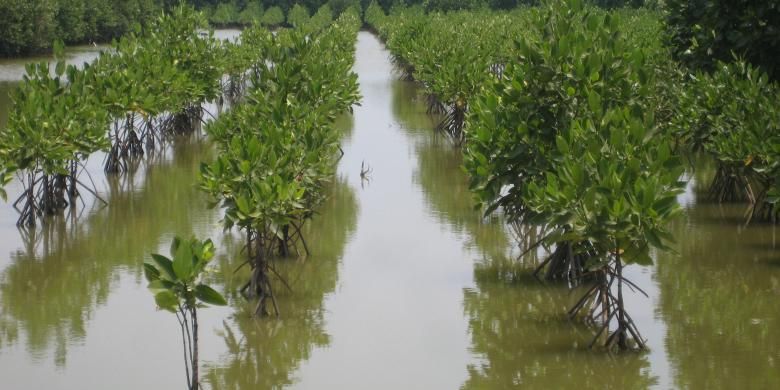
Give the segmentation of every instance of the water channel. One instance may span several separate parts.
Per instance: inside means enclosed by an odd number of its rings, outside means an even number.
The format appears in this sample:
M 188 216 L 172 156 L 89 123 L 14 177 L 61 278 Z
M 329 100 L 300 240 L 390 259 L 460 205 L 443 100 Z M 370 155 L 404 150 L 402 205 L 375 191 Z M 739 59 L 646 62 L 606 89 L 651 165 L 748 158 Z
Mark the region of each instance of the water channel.
M 498 219 L 483 219 L 473 206 L 458 150 L 431 129 L 435 126 L 414 83 L 398 80 L 381 43 L 367 31 L 359 33 L 355 71 L 359 76 L 363 104 L 339 121 L 345 154 L 331 185 L 329 199 L 306 229 L 312 256 L 279 262 L 278 267 L 292 287 L 291 291 L 279 288 L 281 319 L 254 319 L 251 306 L 235 292 L 248 275 L 240 266 L 240 236 L 221 232 L 219 211 L 207 208 L 205 196 L 195 187 L 199 164 L 213 156 L 212 146 L 202 137 L 175 141 L 165 153 L 148 157 L 133 174 L 106 179 L 99 159 L 88 162 L 89 169 L 108 205 L 87 205 L 31 234 L 21 234 L 14 225 L 17 215 L 8 203 L 0 207 L 0 389 L 184 389 L 178 324 L 170 314 L 156 310 L 141 271 L 142 261 L 152 252 L 165 253 L 173 235 L 211 237 L 220 251 L 210 279 L 231 301 L 227 308 L 207 308 L 200 313 L 202 372 L 207 389 L 340 389 L 673 388 L 776 388 L 780 383 L 780 266 L 773 225 L 741 225 L 742 208 L 700 202 L 697 184 L 713 173 L 704 165 L 696 171 L 688 192 L 680 198 L 686 213 L 671 226 L 677 238 L 676 253 L 658 253 L 654 267 L 628 267 L 629 276 L 651 295 L 630 294 L 628 307 L 650 345 L 649 353 L 612 356 L 586 350 L 592 331 L 565 318 L 565 310 L 576 298 L 566 287 L 540 284 L 530 276 L 535 256 L 518 261 L 512 232 Z M 7 92 L 18 78 L 18 60 L 0 62 L 0 126 L 5 124 L 8 108 Z M 95 57 L 95 49 L 69 50 L 75 63 Z M 360 179 L 363 162 L 372 168 L 370 180 Z M 11 200 L 21 191 L 15 182 L 7 187 Z

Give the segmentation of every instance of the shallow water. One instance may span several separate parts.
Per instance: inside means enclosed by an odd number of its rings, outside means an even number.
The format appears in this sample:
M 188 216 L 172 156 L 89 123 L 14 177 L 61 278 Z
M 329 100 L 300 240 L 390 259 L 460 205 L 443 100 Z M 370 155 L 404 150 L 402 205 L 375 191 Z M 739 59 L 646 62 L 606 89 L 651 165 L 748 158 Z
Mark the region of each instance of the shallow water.
M 253 319 L 252 306 L 235 293 L 248 276 L 245 269 L 233 272 L 241 264 L 240 237 L 221 232 L 219 211 L 206 208 L 206 199 L 195 187 L 199 162 L 209 159 L 214 150 L 204 139 L 179 140 L 162 154 L 142 163 L 135 175 L 105 180 L 98 155 L 87 164 L 109 205 L 86 205 L 74 219 L 61 218 L 26 239 L 15 229 L 16 212 L 8 205 L 0 205 L 0 386 L 11 389 L 164 389 L 184 387 L 178 324 L 170 314 L 157 311 L 142 276 L 141 263 L 150 252 L 165 252 L 173 234 L 212 237 L 219 250 L 211 281 L 229 297 L 230 306 L 201 311 L 202 377 L 213 389 L 302 388 L 388 389 L 623 388 L 772 388 L 780 386 L 780 267 L 773 226 L 755 224 L 742 229 L 740 207 L 723 207 L 699 201 L 695 186 L 681 199 L 687 212 L 673 224 L 678 254 L 659 254 L 656 267 L 628 267 L 626 271 L 651 297 L 629 293 L 629 308 L 652 351 L 611 357 L 585 349 L 592 336 L 591 330 L 565 320 L 563 313 L 576 297 L 563 287 L 542 285 L 528 275 L 541 254 L 517 262 L 513 237 L 498 219 L 483 220 L 473 208 L 458 149 L 432 131 L 435 121 L 427 115 L 415 84 L 397 81 L 382 45 L 370 33 L 359 33 L 356 65 L 363 101 L 353 115 L 342 118 L 344 156 L 330 189 L 330 198 L 305 231 L 312 257 L 277 262 L 292 291 L 278 285 L 281 319 Z M 362 162 L 373 168 L 369 182 L 359 178 Z M 700 169 L 693 180 L 706 181 L 707 169 Z M 8 188 L 12 199 L 19 189 L 14 182 Z

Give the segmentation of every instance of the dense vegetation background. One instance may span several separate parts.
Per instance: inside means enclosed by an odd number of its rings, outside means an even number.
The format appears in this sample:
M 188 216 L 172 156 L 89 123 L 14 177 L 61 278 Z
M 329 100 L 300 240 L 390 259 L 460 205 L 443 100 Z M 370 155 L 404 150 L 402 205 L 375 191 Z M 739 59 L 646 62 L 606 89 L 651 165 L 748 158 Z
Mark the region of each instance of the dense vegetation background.
M 136 23 L 145 24 L 160 12 L 176 4 L 180 0 L 0 0 L 0 56 L 17 56 L 50 50 L 54 40 L 61 40 L 68 44 L 76 44 L 108 41 L 129 31 Z M 364 10 L 370 0 L 188 0 L 192 5 L 205 11 L 212 24 L 219 27 L 245 25 L 257 22 L 273 27 L 287 23 L 285 15 L 297 4 L 303 6 L 311 14 L 315 12 L 324 4 L 328 4 L 336 16 L 349 6 L 358 5 Z M 532 3 L 536 0 L 408 0 L 406 4 L 422 4 L 428 9 L 448 10 L 480 7 L 511 8 L 524 3 Z M 387 9 L 400 0 L 379 0 L 379 4 Z
M 644 6 L 664 11 L 668 22 L 669 41 L 679 60 L 695 68 L 710 70 L 717 60 L 729 61 L 736 55 L 762 68 L 776 79 L 780 73 L 778 67 L 780 52 L 780 3 L 774 1 L 750 0 L 590 0 L 602 7 Z M 160 12 L 176 4 L 180 0 L 0 0 L 0 56 L 17 56 L 50 50 L 54 40 L 61 40 L 68 44 L 106 42 L 129 31 L 136 24 L 144 24 Z M 204 11 L 213 25 L 219 27 L 248 25 L 257 22 L 272 27 L 289 24 L 289 11 L 297 4 L 297 18 L 302 8 L 311 15 L 326 3 L 336 16 L 352 5 L 365 9 L 371 0 L 188 0 L 192 5 Z M 538 3 L 540 0 L 378 0 L 378 4 L 387 10 L 400 1 L 408 5 L 420 5 L 427 10 L 454 10 L 468 8 L 488 8 L 505 9 Z
M 736 56 L 741 57 L 766 71 L 776 81 L 780 76 L 780 1 L 755 0 L 665 0 L 672 46 L 676 50 L 677 58 L 696 68 L 711 70 L 717 60 L 729 62 Z
M 156 14 L 175 0 L 0 0 L 0 56 L 12 56 L 43 51 L 50 48 L 54 40 L 58 39 L 68 43 L 84 43 L 106 41 L 125 33 L 136 23 L 151 20 Z

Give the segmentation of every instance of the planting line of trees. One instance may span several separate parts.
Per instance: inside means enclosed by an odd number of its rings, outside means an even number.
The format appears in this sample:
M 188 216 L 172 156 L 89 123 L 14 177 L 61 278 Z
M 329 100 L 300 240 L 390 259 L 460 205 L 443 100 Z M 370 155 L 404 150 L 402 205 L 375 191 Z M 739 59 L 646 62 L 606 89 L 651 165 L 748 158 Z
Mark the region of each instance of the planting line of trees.
M 265 258 L 275 252 L 283 256 L 308 251 L 302 232 L 303 225 L 323 199 L 323 186 L 331 177 L 340 152 L 339 135 L 333 128 L 334 119 L 359 101 L 357 77 L 352 71 L 356 34 L 361 25 L 358 10 L 348 9 L 334 22 L 328 6 L 300 22 L 298 28 L 272 33 L 259 24 L 244 30 L 238 40 L 221 42 L 202 29 L 206 26 L 204 16 L 190 7 L 178 6 L 144 30 L 126 35 L 91 63 L 79 68 L 59 60 L 52 68 L 49 63 L 31 64 L 19 88 L 15 91 L 8 125 L 0 131 L 0 156 L 3 184 L 16 174 L 25 190 L 14 203 L 20 213 L 18 226 L 34 226 L 39 219 L 75 205 L 84 190 L 100 199 L 84 168 L 84 161 L 96 152 L 105 151 L 105 170 L 107 174 L 129 171 L 138 160 L 174 136 L 199 131 L 207 116 L 213 117 L 206 131 L 221 151 L 217 161 L 203 166 L 201 187 L 225 208 L 225 228 L 237 225 L 247 234 L 247 253 L 257 276 L 243 290 L 261 297 L 257 313 L 267 313 L 266 300 L 272 294 L 267 277 L 271 269 Z M 215 101 L 221 114 L 206 112 L 204 103 Z M 227 101 L 235 108 L 221 115 L 222 102 Z
M 717 61 L 713 72 L 700 71 L 686 76 L 677 97 L 678 107 L 671 121 L 674 134 L 682 148 L 695 153 L 702 152 L 709 158 L 715 161 L 716 171 L 706 195 L 710 200 L 720 202 L 739 202 L 748 204 L 745 214 L 746 221 L 767 221 L 776 223 L 780 214 L 780 114 L 780 86 L 762 70 L 740 59 L 730 63 Z
M 777 196 L 780 111 L 775 106 L 779 89 L 763 71 L 741 62 L 717 64 L 715 73 L 689 76 L 680 64 L 672 60 L 672 50 L 662 44 L 663 22 L 657 13 L 646 10 L 603 10 L 579 0 L 552 0 L 535 7 L 500 13 L 486 11 L 426 12 L 420 7 L 395 7 L 388 15 L 374 3 L 366 11 L 366 20 L 382 37 L 403 74 L 419 83 L 428 97 L 429 111 L 444 114 L 440 128 L 462 146 L 473 192 L 488 214 L 500 210 L 513 225 L 536 229 L 544 237 L 526 251 L 545 245 L 551 253 L 534 274 L 576 285 L 587 282 L 586 292 L 569 311 L 571 317 L 582 317 L 597 326 L 593 344 L 612 349 L 644 348 L 644 342 L 623 303 L 623 288 L 642 290 L 622 275 L 624 264 L 651 264 L 650 251 L 667 248 L 673 237 L 666 231 L 667 222 L 680 211 L 676 198 L 683 188 L 684 157 L 692 149 L 705 149 L 717 160 L 719 169 L 710 191 L 717 200 L 750 200 L 749 216 L 775 219 Z
M 232 109 L 207 124 L 206 131 L 218 148 L 217 160 L 201 165 L 200 186 L 224 212 L 223 223 L 226 230 L 237 226 L 246 238 L 244 252 L 252 271 L 250 280 L 240 289 L 242 295 L 259 299 L 254 313 L 260 315 L 281 314 L 270 279 L 275 276 L 289 288 L 270 261 L 270 257 L 309 254 L 302 228 L 325 198 L 325 187 L 335 173 L 335 165 L 340 157 L 339 134 L 335 127 L 335 118 L 359 102 L 357 75 L 352 72 L 356 36 L 361 23 L 358 11 L 350 8 L 334 22 L 329 12 L 320 12 L 294 29 L 279 31 L 273 34 L 259 24 L 244 30 L 238 43 L 227 43 L 222 47 L 226 70 L 225 95 L 232 104 Z M 226 305 L 223 296 L 203 282 L 203 274 L 214 252 L 212 241 L 184 240 L 175 237 L 171 249 L 171 258 L 156 254 L 143 267 L 157 306 L 175 314 L 181 326 L 188 389 L 199 389 L 198 334 L 197 308 L 207 304 Z
M 780 99 L 780 62 L 776 54 L 780 49 L 780 5 L 774 2 L 739 1 L 667 0 L 665 4 L 666 32 L 670 39 L 670 50 L 673 57 L 687 68 L 680 80 L 674 98 L 677 107 L 671 120 L 675 138 L 683 150 L 704 155 L 715 162 L 716 172 L 710 183 L 707 195 L 711 201 L 748 203 L 745 215 L 746 221 L 769 221 L 776 224 L 780 211 L 780 107 L 777 103 Z
M 42 217 L 56 214 L 77 204 L 82 193 L 90 193 L 102 201 L 84 167 L 85 160 L 97 152 L 105 152 L 104 171 L 110 175 L 135 170 L 141 157 L 157 149 L 176 136 L 199 132 L 204 121 L 217 115 L 204 110 L 205 103 L 215 102 L 220 113 L 225 100 L 232 102 L 242 94 L 248 80 L 248 70 L 258 61 L 259 52 L 251 52 L 271 34 L 259 25 L 249 29 L 238 42 L 222 41 L 215 38 L 202 14 L 187 6 L 177 6 L 145 27 L 128 34 L 117 40 L 93 62 L 82 66 L 66 65 L 62 56 L 63 44 L 56 45 L 56 63 L 41 62 L 27 66 L 27 73 L 12 96 L 13 107 L 6 127 L 0 130 L 0 184 L 7 184 L 16 174 L 25 191 L 12 203 L 19 210 L 18 226 L 35 226 Z M 299 20 L 301 34 L 321 31 L 333 21 L 330 9 L 326 6 L 313 15 Z
M 403 73 L 403 77 L 416 80 L 425 88 L 429 113 L 444 114 L 444 118 L 438 127 L 460 144 L 465 138 L 464 130 L 466 115 L 472 98 L 491 75 L 502 72 L 508 54 L 511 50 L 511 37 L 521 35 L 526 24 L 524 18 L 527 13 L 521 10 L 500 13 L 486 10 L 426 14 L 422 6 L 408 7 L 395 7 L 388 17 L 377 3 L 373 3 L 366 9 L 365 18 L 367 23 L 374 28 L 385 42 L 391 53 L 393 61 Z
M 221 44 L 210 32 L 202 32 L 206 22 L 201 14 L 186 6 L 180 6 L 161 16 L 147 28 L 131 33 L 116 41 L 93 62 L 79 67 L 66 64 L 62 57 L 62 44 L 57 45 L 57 60 L 53 67 L 47 62 L 27 65 L 27 75 L 12 95 L 13 107 L 6 127 L 0 130 L 0 161 L 3 168 L 2 179 L 6 184 L 15 172 L 24 186 L 23 194 L 13 203 L 21 213 L 16 225 L 33 227 L 39 217 L 55 214 L 75 204 L 82 190 L 91 192 L 99 199 L 93 185 L 89 187 L 82 177 L 84 160 L 97 151 L 106 151 L 105 172 L 111 174 L 130 170 L 137 157 L 158 147 L 173 135 L 191 133 L 199 129 L 203 120 L 203 104 L 217 99 L 221 94 L 223 70 L 219 56 Z
M 212 163 L 203 165 L 201 172 L 201 186 L 225 212 L 223 221 L 226 229 L 238 227 L 246 238 L 247 263 L 253 268 L 252 278 L 240 289 L 244 295 L 258 298 L 256 313 L 260 315 L 272 313 L 280 314 L 269 277 L 277 275 L 268 259 L 273 255 L 289 256 L 308 252 L 302 228 L 324 198 L 324 186 L 332 178 L 337 161 L 340 157 L 339 133 L 333 125 L 337 115 L 349 110 L 360 100 L 356 76 L 352 71 L 356 35 L 361 23 L 358 12 L 351 8 L 327 28 L 321 23 L 308 23 L 298 28 L 272 34 L 261 28 L 250 28 L 242 33 L 242 45 L 235 48 L 246 53 L 229 57 L 251 63 L 245 90 L 238 105 L 206 127 L 206 131 L 219 149 L 218 158 Z

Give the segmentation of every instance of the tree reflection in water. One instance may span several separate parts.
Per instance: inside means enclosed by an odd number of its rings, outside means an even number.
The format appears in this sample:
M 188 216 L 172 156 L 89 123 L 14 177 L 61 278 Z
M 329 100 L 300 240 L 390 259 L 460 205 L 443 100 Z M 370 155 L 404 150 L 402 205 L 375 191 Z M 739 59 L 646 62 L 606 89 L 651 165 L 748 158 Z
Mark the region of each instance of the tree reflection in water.
M 334 291 L 338 280 L 338 268 L 346 246 L 356 227 L 358 209 L 355 194 L 344 178 L 337 178 L 332 185 L 327 201 L 320 209 L 321 213 L 307 224 L 305 235 L 312 254 L 309 258 L 295 259 L 282 259 L 275 262 L 276 269 L 290 285 L 290 290 L 281 284 L 274 286 L 282 311 L 279 319 L 254 317 L 252 303 L 246 303 L 237 290 L 248 275 L 249 269 L 245 267 L 234 273 L 239 264 L 240 256 L 224 256 L 220 258 L 220 278 L 224 278 L 231 304 L 239 309 L 224 323 L 220 334 L 227 348 L 227 353 L 209 367 L 204 379 L 214 389 L 262 389 L 279 388 L 294 383 L 294 374 L 300 363 L 308 359 L 314 348 L 327 346 L 330 340 L 324 329 L 324 298 Z M 236 237 L 229 237 L 221 244 L 233 248 L 227 253 L 238 253 L 242 241 Z
M 658 381 L 649 374 L 650 365 L 644 355 L 631 354 L 615 357 L 590 351 L 587 347 L 593 336 L 592 329 L 570 322 L 565 314 L 578 296 L 563 285 L 543 285 L 531 275 L 539 259 L 537 251 L 530 251 L 520 262 L 516 257 L 537 240 L 538 229 L 519 227 L 515 230 L 503 224 L 500 218 L 483 219 L 480 211 L 475 209 L 467 178 L 461 168 L 462 160 L 460 151 L 443 136 L 432 134 L 434 120 L 426 114 L 414 84 L 399 82 L 393 88 L 394 112 L 415 142 L 418 165 L 414 180 L 421 187 L 432 214 L 443 224 L 450 226 L 481 259 L 474 267 L 475 288 L 464 289 L 464 312 L 468 319 L 473 352 L 481 362 L 468 367 L 469 377 L 463 385 L 463 389 L 503 389 L 516 387 L 549 389 L 582 387 L 587 388 L 620 389 L 647 388 Z M 418 104 L 408 104 L 416 99 Z
M 48 356 L 48 350 L 53 347 L 55 363 L 61 366 L 65 365 L 68 345 L 81 343 L 86 337 L 87 325 L 98 307 L 105 304 L 111 292 L 117 287 L 121 275 L 131 273 L 140 284 L 142 259 L 149 253 L 158 251 L 159 246 L 174 234 L 192 235 L 195 228 L 213 225 L 219 217 L 215 212 L 205 208 L 205 197 L 193 186 L 201 159 L 208 158 L 212 150 L 205 142 L 181 139 L 174 143 L 165 160 L 155 160 L 153 169 L 142 169 L 133 176 L 110 180 L 103 194 L 109 204 L 104 208 L 89 209 L 75 222 L 67 217 L 53 218 L 46 226 L 25 234 L 22 247 L 10 254 L 11 262 L 0 274 L 0 348 L 24 340 L 31 355 L 37 357 Z
M 671 230 L 677 238 L 676 250 L 679 254 L 664 254 L 658 261 L 657 278 L 660 284 L 661 296 L 659 310 L 667 325 L 666 344 L 669 358 L 676 369 L 674 379 L 679 388 L 731 389 L 736 388 L 774 388 L 780 381 L 780 333 L 780 311 L 777 306 L 780 295 L 780 260 L 777 255 L 775 226 L 753 222 L 748 228 L 741 227 L 744 205 L 719 205 L 711 203 L 699 203 L 689 208 L 686 214 L 672 225 Z

